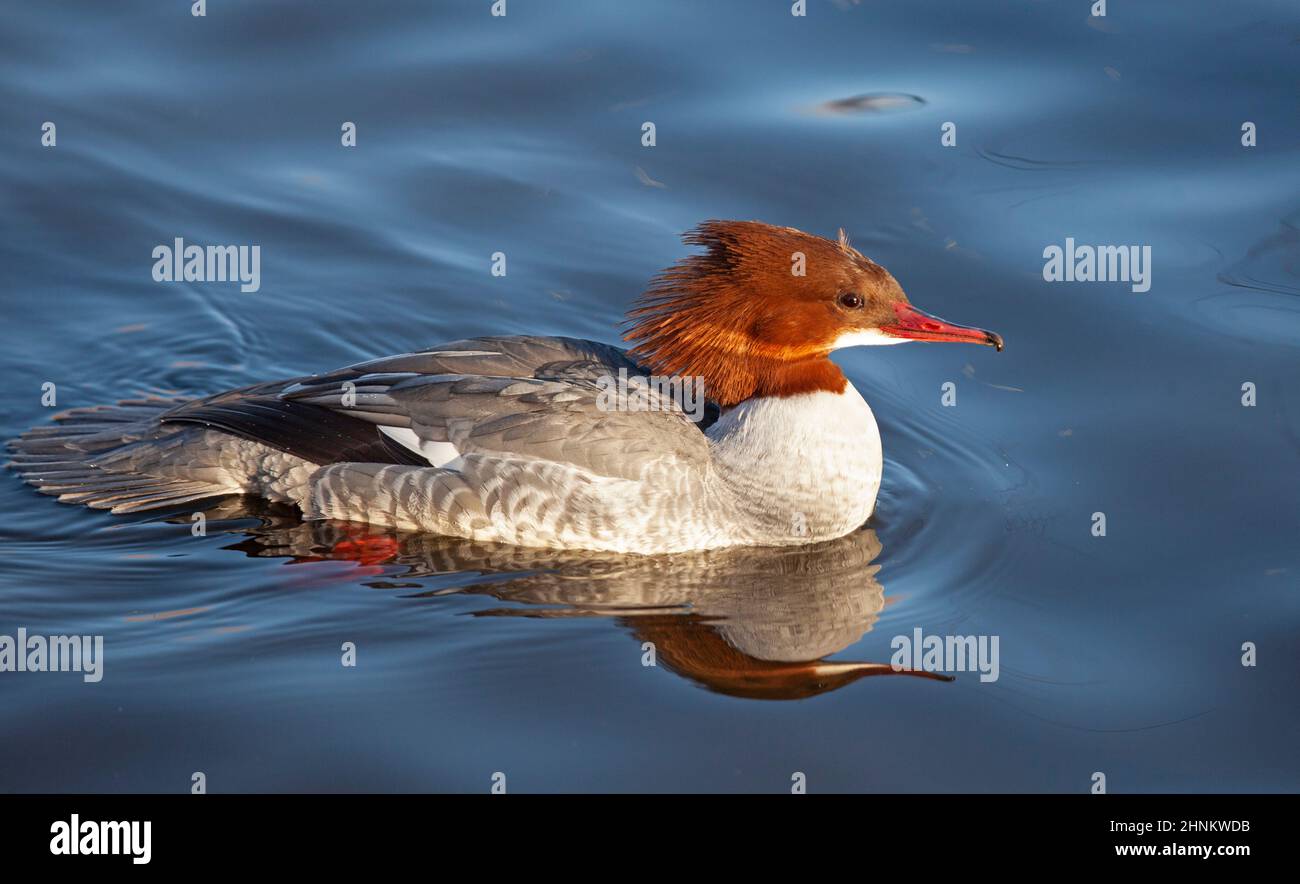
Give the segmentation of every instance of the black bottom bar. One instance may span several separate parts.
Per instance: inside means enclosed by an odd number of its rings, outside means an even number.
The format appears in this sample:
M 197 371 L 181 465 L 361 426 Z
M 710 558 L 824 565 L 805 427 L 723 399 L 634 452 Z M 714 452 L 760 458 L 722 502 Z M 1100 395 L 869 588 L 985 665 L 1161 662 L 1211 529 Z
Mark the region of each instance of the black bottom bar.
M 1092 796 L 928 795 L 717 797 L 630 796 L 612 797 L 503 795 L 491 796 L 102 795 L 98 796 L 4 796 L 0 801 L 6 860 L 36 861 L 50 866 L 151 867 L 216 870 L 282 859 L 302 868 L 338 869 L 338 863 L 427 859 L 431 850 L 506 860 L 522 842 L 547 852 L 620 851 L 653 844 L 661 851 L 682 840 L 699 848 L 831 852 L 854 848 L 855 862 L 868 864 L 885 854 L 933 862 L 971 860 L 1014 867 L 1051 859 L 1063 864 L 1104 862 L 1155 869 L 1180 869 L 1192 863 L 1207 863 L 1223 871 L 1255 858 L 1285 859 L 1298 800 L 1294 795 Z

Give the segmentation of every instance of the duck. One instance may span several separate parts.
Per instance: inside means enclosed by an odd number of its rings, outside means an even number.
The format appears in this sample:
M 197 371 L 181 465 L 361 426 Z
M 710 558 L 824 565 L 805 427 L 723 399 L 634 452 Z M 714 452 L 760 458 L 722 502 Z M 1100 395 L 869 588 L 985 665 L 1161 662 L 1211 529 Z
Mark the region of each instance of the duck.
M 836 540 L 863 526 L 873 513 L 884 470 L 880 432 L 869 405 L 829 356 L 839 349 L 923 341 L 1005 346 L 999 334 L 942 320 L 913 306 L 892 274 L 852 246 L 842 228 L 836 240 L 758 221 L 709 220 L 682 236 L 696 251 L 659 273 L 627 312 L 621 340 L 630 347 L 566 337 L 521 335 L 478 337 L 360 363 L 326 373 L 265 382 L 198 398 L 151 397 L 69 410 L 9 442 L 12 469 L 40 491 L 63 502 L 121 513 L 180 508 L 210 497 L 239 494 L 296 506 L 305 520 L 339 520 L 516 546 L 651 555 L 747 546 L 791 546 Z M 680 392 L 688 386 L 703 393 L 704 408 L 686 408 Z M 609 397 L 611 377 L 636 390 L 634 397 Z

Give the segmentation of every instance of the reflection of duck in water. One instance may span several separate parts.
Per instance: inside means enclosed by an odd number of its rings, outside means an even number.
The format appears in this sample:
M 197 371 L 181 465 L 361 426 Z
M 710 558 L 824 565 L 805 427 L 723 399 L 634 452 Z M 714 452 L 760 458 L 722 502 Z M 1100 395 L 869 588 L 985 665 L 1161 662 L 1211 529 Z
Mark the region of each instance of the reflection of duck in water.
M 798 699 L 833 690 L 869 675 L 907 674 L 939 680 L 951 679 L 917 671 L 895 672 L 888 663 L 829 661 L 824 658 L 852 645 L 872 629 L 886 601 L 873 562 L 882 549 L 874 531 L 860 530 L 833 541 L 801 547 L 737 548 L 671 556 L 632 557 L 577 551 L 555 551 L 479 543 L 429 534 L 390 533 L 353 523 L 300 521 L 294 512 L 267 509 L 259 513 L 265 523 L 232 547 L 253 556 L 288 556 L 303 561 L 332 559 L 356 561 L 361 567 L 404 565 L 410 578 L 471 571 L 489 578 L 466 586 L 428 591 L 425 596 L 472 592 L 527 607 L 503 607 L 478 612 L 478 616 L 518 616 L 540 618 L 611 617 L 630 630 L 641 643 L 652 643 L 657 663 L 715 692 L 756 699 Z M 250 514 L 229 504 L 208 513 L 211 520 Z

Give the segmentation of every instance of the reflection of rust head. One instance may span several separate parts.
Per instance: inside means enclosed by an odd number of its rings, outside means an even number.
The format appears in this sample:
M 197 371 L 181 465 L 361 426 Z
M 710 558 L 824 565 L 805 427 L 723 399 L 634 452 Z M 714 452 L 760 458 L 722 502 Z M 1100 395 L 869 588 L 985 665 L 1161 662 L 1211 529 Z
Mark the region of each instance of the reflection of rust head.
M 693 615 L 663 615 L 626 618 L 624 623 L 632 628 L 639 641 L 654 642 L 658 657 L 666 668 L 714 692 L 749 699 L 783 700 L 802 699 L 833 691 L 867 676 L 886 675 L 909 675 L 943 681 L 953 681 L 951 676 L 913 670 L 896 670 L 886 663 L 816 660 L 804 662 L 776 662 L 760 660 L 739 651 L 727 642 L 709 620 Z

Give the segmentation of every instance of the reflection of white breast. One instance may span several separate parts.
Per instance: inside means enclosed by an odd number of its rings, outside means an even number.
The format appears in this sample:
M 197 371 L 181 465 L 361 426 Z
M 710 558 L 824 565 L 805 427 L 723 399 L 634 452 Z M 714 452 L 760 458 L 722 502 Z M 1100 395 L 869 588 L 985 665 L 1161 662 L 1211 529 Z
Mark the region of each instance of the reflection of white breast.
M 709 429 L 715 469 L 727 491 L 739 506 L 738 517 L 761 526 L 760 542 L 797 542 L 837 537 L 862 524 L 871 515 L 881 479 L 882 452 L 878 428 L 869 406 L 851 384 L 840 394 L 821 392 L 749 400 L 730 410 Z

